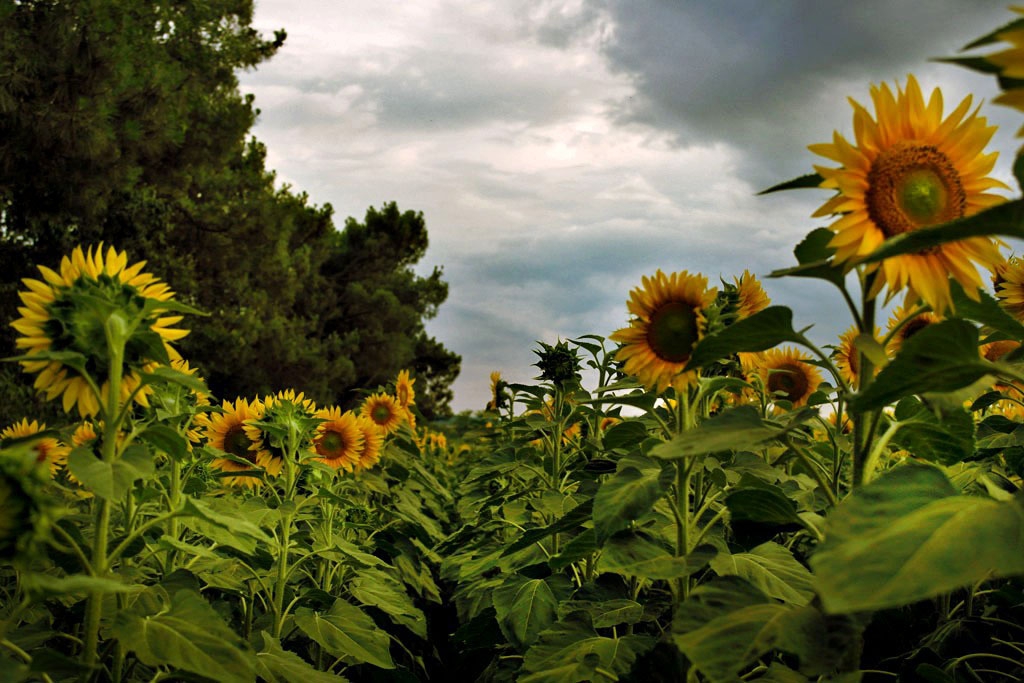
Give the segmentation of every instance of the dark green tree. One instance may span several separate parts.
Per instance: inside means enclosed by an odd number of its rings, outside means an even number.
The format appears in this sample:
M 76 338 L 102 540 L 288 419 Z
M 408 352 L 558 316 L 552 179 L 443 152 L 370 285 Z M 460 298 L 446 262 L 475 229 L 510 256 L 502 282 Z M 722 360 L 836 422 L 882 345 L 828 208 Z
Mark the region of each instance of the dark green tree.
M 335 231 L 331 206 L 311 206 L 306 195 L 276 187 L 261 144 L 247 137 L 258 113 L 251 97 L 239 93 L 236 70 L 253 67 L 273 55 L 286 38 L 283 30 L 266 40 L 251 27 L 252 0 L 0 0 L 0 263 L 0 301 L 5 321 L 14 318 L 21 278 L 36 276 L 34 264 L 54 264 L 76 244 L 112 243 L 171 284 L 182 299 L 210 313 L 208 318 L 189 320 L 193 333 L 179 344 L 185 356 L 202 370 L 217 395 L 228 399 L 296 387 L 322 403 L 353 403 L 358 388 L 385 382 L 403 367 L 412 367 L 422 378 L 423 408 L 443 414 L 451 397 L 446 388 L 457 371 L 459 359 L 424 334 L 422 320 L 434 314 L 448 292 L 439 271 L 423 279 L 411 270 L 428 245 L 422 217 L 391 235 L 386 221 Z M 15 367 L 6 365 L 0 378 L 0 421 L 39 413 Z M 13 351 L 14 330 L 0 325 L 1 348 Z

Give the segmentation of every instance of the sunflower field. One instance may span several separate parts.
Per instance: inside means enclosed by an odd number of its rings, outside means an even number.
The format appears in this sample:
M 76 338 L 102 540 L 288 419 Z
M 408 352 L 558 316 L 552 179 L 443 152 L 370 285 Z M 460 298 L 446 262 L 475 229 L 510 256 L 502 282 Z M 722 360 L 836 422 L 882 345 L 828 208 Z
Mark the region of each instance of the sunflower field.
M 909 75 L 903 83 L 870 86 L 868 106 L 852 99 L 854 137 L 809 146 L 823 161 L 810 174 L 768 189 L 824 188 L 828 194 L 814 217 L 827 221 L 794 247 L 795 263 L 769 275 L 828 281 L 852 323 L 832 345 L 817 346 L 787 307 L 771 304 L 757 276 L 745 271 L 716 285 L 700 273 L 656 271 L 629 292 L 623 329 L 538 345 L 535 384 L 508 383 L 494 371 L 487 410 L 455 422 L 429 424 L 416 407 L 416 378 L 405 369 L 384 386 L 366 387 L 359 409 L 315 405 L 298 386 L 261 396 L 216 397 L 174 344 L 203 323 L 203 313 L 176 300 L 172 286 L 114 245 L 83 245 L 22 283 L 20 308 L 7 314 L 17 334 L 16 362 L 41 396 L 62 406 L 66 422 L 23 419 L 0 432 L 0 681 L 518 681 L 522 683 L 894 681 L 948 683 L 1024 680 L 1024 264 L 1001 238 L 1024 239 L 1024 199 L 992 175 L 998 152 L 986 150 L 994 130 L 968 97 L 950 109 Z M 997 103 L 1024 110 L 1024 18 L 970 43 L 971 55 L 944 60 L 993 75 L 1004 90 Z M 1023 153 L 1013 171 L 1024 188 Z

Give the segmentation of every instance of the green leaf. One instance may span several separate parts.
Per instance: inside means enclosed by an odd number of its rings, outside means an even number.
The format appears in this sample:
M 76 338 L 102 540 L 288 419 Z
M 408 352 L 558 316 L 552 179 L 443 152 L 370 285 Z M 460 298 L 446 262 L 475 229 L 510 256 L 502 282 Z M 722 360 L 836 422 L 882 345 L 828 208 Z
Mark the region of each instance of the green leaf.
M 990 32 L 966 45 L 962 50 L 969 50 L 989 45 L 1004 40 L 1000 37 L 1004 32 L 1019 30 L 1024 27 L 1024 18 L 1018 18 Z
M 703 545 L 696 548 L 684 557 L 677 557 L 645 535 L 630 531 L 621 531 L 608 540 L 604 545 L 599 564 L 601 571 L 614 573 L 629 577 L 638 577 L 650 579 L 668 579 L 683 578 L 703 569 L 718 552 L 713 546 Z
M 585 612 L 574 612 L 539 634 L 538 641 L 527 651 L 522 666 L 528 674 L 517 678 L 518 683 L 576 683 L 613 680 L 629 672 L 637 656 L 650 649 L 655 643 L 653 638 L 636 635 L 626 635 L 615 638 L 600 636 L 595 632 L 589 617 Z
M 948 392 L 963 388 L 996 371 L 996 366 L 980 358 L 978 350 L 978 331 L 971 323 L 956 318 L 932 324 L 924 328 L 905 342 L 900 352 L 877 376 L 865 391 L 853 397 L 849 404 L 852 411 L 861 412 L 881 408 L 909 395 L 930 392 Z
M 367 663 L 386 669 L 396 668 L 389 652 L 390 636 L 378 627 L 368 615 L 358 608 L 339 598 L 335 602 L 327 613 L 320 613 L 304 607 L 296 608 L 295 621 L 298 628 L 336 657 L 343 657 L 357 663 Z
M 670 441 L 654 448 L 649 452 L 652 457 L 670 460 L 706 455 L 731 450 L 756 450 L 766 446 L 782 436 L 787 430 L 780 425 L 763 419 L 755 407 L 744 405 L 721 413 L 701 423 L 695 428 L 677 435 Z
M 1024 501 L 1019 495 L 1009 502 L 998 502 L 984 497 L 960 495 L 942 472 L 928 465 L 908 464 L 893 469 L 875 481 L 863 487 L 841 503 L 827 520 L 826 539 L 810 559 L 818 592 L 827 611 L 837 613 L 874 610 L 900 606 L 937 595 L 989 578 L 1005 577 L 1024 573 Z
M 350 593 L 364 605 L 372 606 L 382 610 L 397 623 L 405 626 L 418 636 L 425 639 L 427 635 L 426 619 L 421 610 L 417 608 L 401 583 L 386 573 L 376 569 L 361 569 L 346 585 Z
M 1024 326 L 1002 308 L 996 300 L 988 293 L 982 290 L 977 291 L 978 301 L 968 297 L 960 284 L 955 280 L 950 280 L 950 286 L 954 311 L 957 317 L 972 320 L 995 330 L 1006 334 L 1015 339 L 1024 338 Z
M 143 590 L 145 586 L 134 584 L 128 584 L 113 578 L 96 577 L 85 575 L 74 575 L 59 577 L 33 572 L 26 572 L 21 575 L 21 586 L 28 593 L 36 597 L 66 595 L 84 595 L 95 592 L 100 593 L 133 593 Z
M 601 436 L 605 451 L 620 450 L 629 451 L 635 449 L 649 436 L 647 428 L 644 424 L 636 420 L 626 420 L 611 427 Z
M 660 463 L 640 456 L 622 458 L 617 472 L 602 483 L 594 499 L 593 508 L 594 527 L 599 543 L 617 531 L 626 527 L 634 520 L 649 512 L 654 505 L 668 488 L 672 481 L 672 472 L 667 468 L 663 469 Z
M 534 643 L 540 632 L 549 627 L 556 621 L 558 601 L 553 591 L 545 579 L 532 579 L 516 574 L 507 577 L 502 585 L 493 591 L 492 600 L 499 626 L 502 632 L 512 645 L 522 651 Z
M 556 533 L 568 532 L 578 528 L 590 518 L 593 507 L 593 499 L 588 499 L 571 510 L 562 518 L 545 527 L 530 529 L 523 533 L 518 540 L 512 543 L 501 552 L 501 558 L 520 551 Z
M 998 236 L 1024 238 L 1024 200 L 1016 199 L 996 206 L 971 216 L 938 226 L 923 228 L 904 233 L 885 240 L 882 245 L 865 259 L 866 263 L 876 262 L 899 255 L 924 251 L 946 243 L 981 236 Z
M 836 251 L 828 246 L 835 234 L 832 230 L 825 228 L 817 228 L 810 233 L 793 249 L 799 265 L 784 269 L 776 270 L 769 274 L 769 277 L 776 278 L 789 276 L 810 278 L 828 281 L 841 289 L 845 288 L 846 273 L 843 267 L 834 263 L 831 258 Z
M 769 306 L 761 311 L 702 339 L 695 347 L 685 369 L 691 370 L 703 367 L 739 352 L 754 352 L 766 350 L 786 342 L 800 343 L 803 337 L 792 328 L 792 310 L 783 306 Z
M 746 553 L 730 554 L 721 553 L 711 560 L 710 566 L 720 576 L 732 575 L 744 578 L 768 596 L 790 604 L 801 606 L 808 604 L 813 596 L 812 576 L 809 570 L 796 560 L 790 550 L 776 543 L 769 541 L 758 546 Z
M 140 373 L 142 380 L 147 384 L 160 384 L 167 383 L 176 384 L 200 393 L 206 394 L 210 393 L 208 388 L 202 380 L 197 376 L 179 371 L 169 366 L 163 365 L 158 365 L 149 372 Z
M 240 516 L 238 506 L 234 501 L 185 497 L 182 507 L 182 514 L 193 518 L 185 523 L 191 528 L 221 545 L 229 546 L 247 554 L 253 554 L 258 543 L 269 544 L 271 539 L 263 530 L 244 516 Z
M 270 683 L 344 683 L 348 680 L 339 675 L 318 670 L 294 653 L 283 649 L 279 640 L 265 631 L 261 631 L 264 649 L 256 654 L 256 672 L 258 677 Z
M 119 458 L 111 462 L 105 462 L 95 456 L 91 449 L 82 447 L 74 449 L 69 456 L 68 466 L 72 474 L 79 479 L 83 487 L 104 499 L 114 501 L 121 501 L 136 480 L 150 477 L 155 471 L 152 456 L 145 447 L 137 444 L 128 447 Z
M 820 174 L 816 173 L 808 174 L 777 184 L 757 193 L 759 195 L 763 195 L 780 191 L 793 189 L 814 188 L 819 188 L 824 179 Z
M 794 502 L 786 496 L 780 487 L 770 484 L 754 487 L 733 489 L 727 495 L 725 503 L 730 512 L 730 518 L 734 521 L 749 521 L 758 523 L 778 525 L 793 524 L 804 525 L 798 513 Z
M 241 638 L 225 624 L 218 613 L 197 593 L 191 590 L 179 590 L 171 597 L 160 587 L 151 592 L 151 599 L 139 600 L 129 609 L 116 611 L 112 627 L 115 637 L 144 663 L 152 667 L 169 666 L 219 681 L 252 682 L 256 675 L 252 652 Z
M 644 617 L 644 607 L 633 600 L 625 599 L 612 599 L 598 602 L 583 600 L 570 600 L 559 605 L 559 616 L 563 617 L 577 611 L 584 611 L 591 617 L 594 628 L 606 628 L 623 624 L 632 624 L 639 623 Z
M 918 458 L 947 465 L 962 462 L 975 454 L 975 423 L 969 412 L 959 407 L 948 409 L 937 408 L 933 411 L 914 397 L 908 397 L 898 403 L 896 416 L 899 422 L 891 442 L 908 451 Z
M 173 428 L 161 423 L 155 423 L 148 426 L 140 435 L 141 439 L 152 446 L 157 450 L 167 454 L 175 459 L 183 459 L 187 453 L 187 440 Z

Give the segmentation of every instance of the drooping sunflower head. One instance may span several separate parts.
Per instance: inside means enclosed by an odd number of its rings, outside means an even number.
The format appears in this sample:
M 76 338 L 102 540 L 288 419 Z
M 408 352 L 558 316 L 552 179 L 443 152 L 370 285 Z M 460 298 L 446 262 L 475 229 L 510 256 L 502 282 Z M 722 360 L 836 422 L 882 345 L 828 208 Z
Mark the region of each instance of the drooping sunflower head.
M 20 335 L 15 344 L 26 356 L 62 351 L 81 355 L 81 363 L 48 359 L 20 361 L 25 372 L 38 374 L 33 386 L 50 401 L 60 397 L 66 413 L 76 406 L 81 417 L 96 415 L 108 392 L 110 364 L 107 339 L 107 322 L 115 317 L 123 321 L 139 321 L 125 341 L 120 399 L 127 400 L 141 382 L 138 372 L 180 357 L 169 343 L 187 335 L 189 331 L 173 327 L 183 318 L 167 314 L 173 294 L 168 286 L 142 270 L 145 261 L 128 266 L 126 254 L 111 247 L 104 253 L 102 244 L 84 251 L 80 246 L 63 258 L 58 272 L 44 266 L 38 266 L 43 280 L 23 279 L 26 290 L 18 293 L 24 306 L 18 308 L 21 317 L 11 324 Z M 135 394 L 136 401 L 145 406 L 149 386 Z M 100 385 L 100 396 L 93 390 L 82 369 Z
M 50 436 L 43 436 L 32 441 L 31 447 L 36 454 L 36 463 L 47 463 L 51 479 L 66 464 L 71 448 L 54 437 Z M 46 424 L 33 420 L 31 423 L 24 417 L 21 421 L 7 427 L 0 434 L 0 447 L 7 447 L 11 441 L 27 439 L 46 431 Z
M 492 371 L 490 374 L 490 382 L 491 398 L 487 406 L 487 411 L 498 411 L 504 404 L 504 384 L 500 371 Z
M 972 110 L 969 96 L 944 119 L 941 90 L 935 89 L 926 103 L 916 79 L 908 75 L 906 90 L 898 88 L 896 94 L 886 85 L 871 87 L 875 117 L 853 99 L 855 144 L 851 144 L 836 132 L 831 143 L 810 145 L 810 151 L 841 164 L 838 168 L 814 166 L 823 179 L 821 187 L 836 190 L 836 195 L 823 204 L 814 216 L 839 215 L 831 227 L 836 234 L 829 245 L 835 249 L 835 261 L 853 266 L 887 240 L 907 232 L 968 216 L 1006 200 L 990 190 L 1007 189 L 1004 183 L 989 176 L 999 153 L 983 151 L 996 129 Z M 887 285 L 890 297 L 906 289 L 911 300 L 922 299 L 940 314 L 952 305 L 948 279 L 952 275 L 974 298 L 982 284 L 976 265 L 991 269 L 1002 259 L 996 242 L 983 236 L 933 247 L 917 253 L 896 256 L 881 262 L 871 295 L 877 295 Z
M 761 380 L 766 393 L 775 400 L 782 400 L 790 403 L 795 408 L 803 406 L 821 383 L 822 378 L 818 368 L 808 363 L 809 356 L 792 347 L 782 347 L 766 351 L 759 356 Z
M 249 401 L 244 398 L 237 398 L 234 404 L 225 400 L 222 407 L 223 412 L 212 413 L 205 428 L 207 443 L 212 447 L 231 455 L 235 459 L 215 458 L 211 463 L 212 467 L 223 472 L 237 472 L 263 468 L 272 476 L 279 474 L 282 465 L 280 459 L 275 460 L 266 449 L 262 448 L 260 442 L 251 438 L 246 430 L 247 422 L 259 420 L 263 413 L 263 404 L 258 400 Z M 224 483 L 230 486 L 255 487 L 262 481 L 256 476 L 229 476 L 224 478 Z
M 410 405 L 415 404 L 415 392 L 413 386 L 416 380 L 410 377 L 410 373 L 408 369 L 404 369 L 399 372 L 395 381 L 395 397 L 400 407 L 404 409 L 408 409 Z
M 362 470 L 371 469 L 379 462 L 384 442 L 385 434 L 371 418 L 360 415 L 356 420 L 356 425 L 363 437 L 363 447 L 359 454 L 356 470 Z
M 916 307 L 904 305 L 894 310 L 888 322 L 886 333 L 890 340 L 886 346 L 886 353 L 893 358 L 902 348 L 906 341 L 928 326 L 940 321 L 942 318 L 934 313 L 927 311 L 915 314 Z
M 371 421 L 386 435 L 395 432 L 402 423 L 405 413 L 393 396 L 382 392 L 379 392 L 368 397 L 362 406 L 360 414 Z
M 349 472 L 358 464 L 365 445 L 365 434 L 359 426 L 357 416 L 351 411 L 342 412 L 338 407 L 331 408 L 318 410 L 315 415 L 324 421 L 317 426 L 313 444 L 314 450 L 318 456 L 313 459 L 336 469 L 343 469 Z
M 632 290 L 627 305 L 633 317 L 629 327 L 614 332 L 609 338 L 623 345 L 616 353 L 616 360 L 623 363 L 624 373 L 637 377 L 648 389 L 656 388 L 659 393 L 672 385 L 678 392 L 697 382 L 697 371 L 683 372 L 694 348 L 706 332 L 705 310 L 715 298 L 716 290 L 707 288 L 707 278 L 698 274 L 691 275 L 686 271 L 666 275 L 659 269 L 653 277 L 643 277 L 641 287 Z

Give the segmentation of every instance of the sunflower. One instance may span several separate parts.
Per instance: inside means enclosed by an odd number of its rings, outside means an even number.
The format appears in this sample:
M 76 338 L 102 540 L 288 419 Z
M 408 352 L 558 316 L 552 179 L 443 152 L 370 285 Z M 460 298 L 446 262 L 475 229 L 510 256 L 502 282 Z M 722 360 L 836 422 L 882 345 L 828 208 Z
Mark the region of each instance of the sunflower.
M 496 412 L 501 408 L 504 402 L 503 391 L 502 391 L 504 383 L 500 371 L 492 371 L 490 374 L 490 381 L 491 399 L 487 405 L 486 410 Z
M 47 462 L 51 478 L 61 469 L 65 466 L 71 449 L 54 437 L 43 437 L 34 442 L 32 446 L 37 455 L 37 463 Z M 47 429 L 46 423 L 40 423 L 34 420 L 30 424 L 26 417 L 20 421 L 6 428 L 0 433 L 0 440 L 5 446 L 8 440 L 21 439 L 39 434 Z
M 997 37 L 1000 41 L 1010 43 L 1011 47 L 986 56 L 986 60 L 1000 68 L 1000 79 L 1024 80 L 1024 28 L 1016 27 L 1000 32 Z M 1019 110 L 1024 110 L 1024 88 L 1012 87 L 993 100 L 997 103 L 1010 106 Z M 1024 15 L 1024 7 L 1010 7 L 1010 9 Z M 1024 136 L 1024 126 L 1017 133 L 1018 137 Z
M 282 465 L 280 459 L 273 459 L 268 451 L 262 448 L 260 442 L 251 438 L 245 429 L 247 421 L 261 419 L 263 412 L 263 406 L 260 401 L 254 399 L 251 403 L 243 398 L 237 398 L 234 405 L 227 401 L 223 403 L 223 413 L 212 413 L 205 428 L 207 442 L 210 446 L 247 461 L 248 465 L 226 458 L 215 458 L 210 466 L 225 472 L 236 472 L 252 469 L 263 468 L 272 476 L 279 474 Z M 254 487 L 260 483 L 259 478 L 249 476 L 225 477 L 225 483 L 230 486 Z
M 821 186 L 838 192 L 815 212 L 814 216 L 840 215 L 830 228 L 836 233 L 829 245 L 835 249 L 835 261 L 852 265 L 897 235 L 968 216 L 1006 200 L 988 191 L 1007 186 L 989 175 L 999 153 L 982 153 L 996 129 L 975 112 L 970 113 L 971 97 L 966 98 L 946 119 L 942 118 L 943 103 L 940 89 L 935 89 L 926 105 L 915 77 L 908 76 L 906 90 L 898 89 L 895 96 L 887 85 L 870 88 L 878 120 L 853 100 L 855 146 L 835 132 L 832 143 L 810 145 L 810 151 L 842 164 L 839 168 L 814 167 L 824 179 Z M 951 274 L 973 298 L 982 284 L 975 263 L 990 269 L 1002 260 L 996 242 L 986 237 L 976 237 L 886 259 L 880 265 L 870 296 L 875 296 L 887 285 L 890 297 L 906 288 L 909 303 L 921 298 L 940 314 L 952 305 L 948 279 Z
M 823 379 L 816 367 L 808 363 L 809 357 L 791 346 L 766 351 L 760 355 L 759 364 L 760 375 L 767 394 L 777 400 L 784 400 L 790 402 L 794 408 L 804 406 Z
M 888 322 L 887 331 L 888 342 L 886 346 L 886 351 L 889 357 L 893 357 L 901 350 L 904 343 L 923 329 L 934 323 L 939 322 L 942 318 L 934 313 L 926 311 L 907 319 L 916 307 L 904 305 L 897 308 L 892 314 Z
M 362 406 L 360 414 L 369 419 L 386 435 L 392 433 L 398 429 L 401 423 L 406 416 L 395 398 L 387 394 L 381 392 L 368 397 Z
M 770 300 L 757 278 L 746 269 L 741 276 L 735 279 L 735 285 L 738 298 L 738 305 L 737 314 L 739 319 L 747 318 L 761 311 L 770 305 Z
M 1021 347 L 1021 342 L 1010 340 L 1002 340 L 984 344 L 979 347 L 979 352 L 982 358 L 991 362 L 998 362 Z M 1009 383 L 1002 381 L 995 381 L 993 385 L 993 389 L 1003 392 L 1008 392 L 1012 389 L 1016 389 L 1019 396 L 1024 394 L 1016 383 Z
M 605 416 L 601 418 L 598 427 L 599 431 L 603 433 L 615 425 L 621 423 L 622 420 L 620 418 L 613 416 Z
M 363 447 L 359 454 L 356 466 L 357 470 L 364 470 L 372 468 L 379 461 L 383 445 L 385 435 L 372 419 L 359 415 L 356 420 L 356 425 L 363 435 Z
M 413 386 L 416 380 L 410 378 L 409 370 L 406 369 L 399 372 L 395 382 L 395 397 L 400 407 L 407 410 L 409 406 L 415 403 L 415 393 Z
M 622 344 L 615 357 L 617 361 L 624 363 L 623 372 L 636 377 L 649 389 L 656 387 L 659 394 L 671 385 L 678 392 L 695 383 L 698 377 L 696 371 L 683 372 L 694 348 L 706 331 L 705 309 L 714 299 L 717 290 L 707 290 L 707 278 L 698 274 L 692 275 L 684 271 L 667 276 L 659 269 L 654 276 L 642 278 L 642 287 L 632 290 L 627 305 L 634 317 L 629 326 L 613 333 L 609 338 Z
M 338 407 L 331 408 L 318 410 L 314 415 L 324 420 L 317 428 L 313 443 L 314 450 L 319 457 L 313 459 L 336 469 L 344 469 L 351 472 L 358 463 L 365 444 L 364 432 L 359 428 L 357 417 L 352 411 L 341 412 Z
M 1008 313 L 1019 321 L 1024 321 L 1024 261 L 1017 257 L 1010 257 L 1004 263 L 1000 264 L 994 269 L 993 278 L 993 285 L 999 305 Z
M 97 300 L 134 318 L 141 314 L 143 298 L 168 303 L 174 295 L 168 286 L 142 270 L 146 261 L 127 266 L 127 255 L 111 247 L 103 254 L 103 244 L 85 251 L 79 246 L 63 258 L 58 272 L 44 266 L 38 266 L 43 280 L 23 279 L 27 291 L 18 292 L 24 306 L 17 308 L 22 317 L 10 324 L 20 334 L 15 345 L 28 356 L 49 352 L 76 352 L 85 355 L 85 370 L 98 382 L 102 381 L 98 397 L 81 371 L 59 360 L 20 360 L 24 372 L 37 374 L 33 387 L 49 401 L 61 397 L 65 413 L 76 407 L 80 416 L 85 417 L 97 414 L 109 391 L 108 377 L 109 372 L 104 323 L 105 317 L 92 313 Z M 155 359 L 150 357 L 148 341 L 139 335 L 152 331 L 158 335 L 169 359 L 181 357 L 169 343 L 187 335 L 189 331 L 172 327 L 183 319 L 179 316 L 162 316 L 158 305 L 156 310 L 146 316 L 126 345 L 120 399 L 127 400 L 133 393 L 137 402 L 146 406 L 149 387 L 134 393 L 141 382 L 137 371 L 150 369 Z
M 833 359 L 841 377 L 852 387 L 856 386 L 859 378 L 860 364 L 860 353 L 854 345 L 854 341 L 860 333 L 857 327 L 853 326 L 844 332 L 839 338 L 839 344 L 833 352 Z M 881 330 L 876 327 L 874 336 L 876 340 L 881 336 Z
M 249 439 L 257 445 L 257 449 L 266 452 L 269 458 L 267 470 L 276 476 L 283 467 L 287 444 L 281 432 L 298 434 L 300 450 L 312 449 L 312 443 L 318 422 L 315 417 L 316 407 L 313 401 L 304 397 L 303 393 L 289 389 L 276 394 L 263 396 L 262 402 L 262 413 L 258 418 L 246 421 L 243 427 Z

